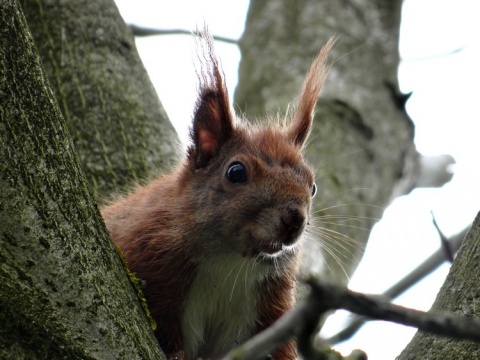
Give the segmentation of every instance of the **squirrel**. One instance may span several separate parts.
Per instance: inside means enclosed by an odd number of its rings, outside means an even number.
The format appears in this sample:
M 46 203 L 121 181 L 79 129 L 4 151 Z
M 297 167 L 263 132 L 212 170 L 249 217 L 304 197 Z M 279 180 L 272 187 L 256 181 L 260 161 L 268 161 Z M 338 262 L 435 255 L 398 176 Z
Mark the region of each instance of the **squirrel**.
M 191 142 L 184 161 L 169 173 L 138 188 L 128 195 L 115 200 L 101 211 L 111 238 L 120 248 L 131 271 L 146 282 L 144 292 L 150 312 L 157 325 L 155 334 L 163 351 L 171 359 L 218 358 L 271 325 L 294 305 L 300 239 L 309 223 L 312 198 L 316 191 L 313 171 L 305 162 L 302 152 L 312 125 L 313 110 L 327 73 L 326 58 L 335 40 L 330 39 L 317 56 L 306 76 L 296 107 L 289 121 L 271 121 L 266 124 L 254 124 L 235 117 L 230 105 L 223 74 L 214 50 L 212 37 L 207 35 L 202 38 L 203 61 L 197 100 L 190 132 Z M 294 342 L 290 341 L 273 352 L 271 359 L 298 359 Z

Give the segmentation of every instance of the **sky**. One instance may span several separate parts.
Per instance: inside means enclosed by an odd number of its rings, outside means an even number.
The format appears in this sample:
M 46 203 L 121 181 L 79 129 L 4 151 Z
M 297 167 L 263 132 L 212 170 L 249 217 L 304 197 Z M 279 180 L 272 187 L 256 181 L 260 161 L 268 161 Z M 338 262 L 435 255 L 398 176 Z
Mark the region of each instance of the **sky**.
M 427 155 L 450 154 L 456 159 L 453 180 L 441 188 L 415 190 L 409 195 L 398 198 L 386 210 L 382 219 L 373 229 L 365 255 L 349 286 L 355 290 L 370 293 L 380 293 L 420 263 L 439 247 L 439 238 L 430 218 L 433 212 L 442 231 L 448 236 L 460 231 L 473 220 L 480 206 L 480 106 L 480 4 L 477 0 L 405 0 L 402 17 L 400 48 L 402 63 L 399 69 L 400 90 L 413 93 L 407 104 L 407 110 L 415 124 L 415 144 L 421 153 Z M 193 41 L 187 36 L 157 36 L 136 40 L 139 52 L 163 104 L 184 143 L 188 141 L 187 135 L 196 96 L 196 80 L 193 63 L 195 56 Z M 194 0 L 161 1 L 157 0 L 116 0 L 121 12 L 127 23 L 156 28 L 192 30 L 206 22 L 213 34 L 238 39 L 243 32 L 248 1 Z M 386 360 L 395 358 L 414 334 L 414 329 L 382 322 L 370 322 L 351 340 L 336 347 L 345 354 L 356 348 L 364 349 L 372 360 Z M 429 309 L 450 268 L 445 263 L 440 269 L 394 301 L 399 304 L 423 310 Z M 236 84 L 240 52 L 235 45 L 218 43 L 216 47 L 226 75 L 227 85 L 232 96 Z M 333 331 L 343 324 L 344 315 L 339 314 L 328 323 L 328 330 Z

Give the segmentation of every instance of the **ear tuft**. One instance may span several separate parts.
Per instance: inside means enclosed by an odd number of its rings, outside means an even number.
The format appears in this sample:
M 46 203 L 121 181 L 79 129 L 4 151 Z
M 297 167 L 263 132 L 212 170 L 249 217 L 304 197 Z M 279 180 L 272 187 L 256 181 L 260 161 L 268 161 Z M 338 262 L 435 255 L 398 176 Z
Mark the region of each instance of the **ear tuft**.
M 199 94 L 193 118 L 193 125 L 191 131 L 191 138 L 194 146 L 189 149 L 190 158 L 194 161 L 195 168 L 200 168 L 209 164 L 213 158 L 217 155 L 227 140 L 232 137 L 234 126 L 234 118 L 230 106 L 228 93 L 221 68 L 215 53 L 214 48 L 213 40 L 206 27 L 202 36 L 197 38 L 197 44 L 198 58 L 200 61 L 200 72 L 197 73 L 199 80 Z
M 328 55 L 336 40 L 333 36 L 328 41 L 322 48 L 312 64 L 305 78 L 294 116 L 293 121 L 289 130 L 289 136 L 296 146 L 303 147 L 311 129 L 313 117 L 313 111 L 324 82 L 328 73 L 328 69 L 326 62 Z

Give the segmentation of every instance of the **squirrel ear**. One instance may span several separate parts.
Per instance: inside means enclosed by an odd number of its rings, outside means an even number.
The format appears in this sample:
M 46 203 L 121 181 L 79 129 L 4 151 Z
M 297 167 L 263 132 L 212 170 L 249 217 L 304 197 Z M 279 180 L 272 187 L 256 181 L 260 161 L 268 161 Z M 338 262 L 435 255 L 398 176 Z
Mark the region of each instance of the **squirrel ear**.
M 228 102 L 228 94 L 212 89 L 203 89 L 197 104 L 193 122 L 193 127 L 191 133 L 192 140 L 194 144 L 194 149 L 192 149 L 194 153 L 196 168 L 206 166 L 215 155 L 217 155 L 222 145 L 231 137 L 233 130 L 233 123 Z
M 194 146 L 189 149 L 189 156 L 194 161 L 196 169 L 206 166 L 213 157 L 217 155 L 221 147 L 232 135 L 234 127 L 234 122 L 232 113 L 230 108 L 228 92 L 223 78 L 221 69 L 215 54 L 213 46 L 213 40 L 206 29 L 205 34 L 199 39 L 198 44 L 202 51 L 199 58 L 202 63 L 202 70 L 199 76 L 200 85 L 199 88 L 199 97 L 197 101 L 193 119 L 193 126 L 191 130 L 191 138 Z
M 312 64 L 305 78 L 297 106 L 289 132 L 289 137 L 297 146 L 302 147 L 304 144 L 310 132 L 313 118 L 313 111 L 322 87 L 328 72 L 328 68 L 326 65 L 326 61 L 329 53 L 335 42 L 335 38 L 331 37 L 328 41 L 322 48 Z

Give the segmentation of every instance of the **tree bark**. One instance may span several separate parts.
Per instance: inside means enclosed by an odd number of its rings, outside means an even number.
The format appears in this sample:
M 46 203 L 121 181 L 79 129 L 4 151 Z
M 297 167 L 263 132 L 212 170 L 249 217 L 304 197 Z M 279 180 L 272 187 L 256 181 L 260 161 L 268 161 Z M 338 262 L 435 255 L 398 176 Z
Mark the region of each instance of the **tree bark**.
M 446 312 L 457 313 L 464 316 L 480 318 L 480 311 L 477 304 L 480 298 L 480 269 L 479 265 L 480 223 L 480 212 L 476 218 L 459 251 L 444 283 L 430 311 L 435 312 Z M 459 341 L 452 339 L 418 332 L 397 359 L 401 360 L 420 359 L 475 359 L 480 358 L 480 344 L 466 341 Z
M 401 0 L 386 2 L 379 1 L 362 3 L 351 1 L 332 2 L 311 0 L 289 1 L 273 1 L 251 0 L 245 31 L 240 43 L 242 55 L 235 101 L 247 115 L 253 117 L 270 112 L 285 112 L 289 103 L 297 96 L 305 73 L 312 59 L 330 36 L 335 35 L 339 38 L 332 55 L 332 66 L 320 100 L 317 106 L 314 126 L 307 149 L 307 158 L 317 171 L 318 193 L 315 200 L 314 209 L 318 228 L 311 230 L 313 238 L 319 238 L 332 253 L 324 252 L 321 256 L 318 241 L 306 242 L 305 260 L 308 267 L 345 283 L 360 260 L 372 226 L 381 217 L 383 209 L 397 196 L 411 190 L 418 172 L 418 158 L 413 142 L 413 125 L 403 109 L 405 100 L 398 90 L 397 73 L 399 61 L 398 48 Z M 321 268 L 322 256 L 327 264 L 327 268 Z
M 161 359 L 162 355 L 133 286 L 129 281 L 120 258 L 108 236 L 89 188 L 61 114 L 35 48 L 24 17 L 16 1 L 4 0 L 0 4 L 0 257 L 0 358 L 9 359 L 120 359 Z
M 133 183 L 143 180 L 168 168 L 179 159 L 179 140 L 160 102 L 138 55 L 133 37 L 125 24 L 112 0 L 87 1 L 35 0 L 22 0 L 23 8 L 42 60 L 76 148 L 91 188 L 99 201 L 103 202 L 113 193 L 122 193 L 129 189 Z

